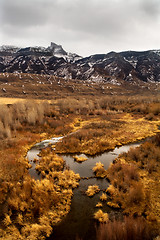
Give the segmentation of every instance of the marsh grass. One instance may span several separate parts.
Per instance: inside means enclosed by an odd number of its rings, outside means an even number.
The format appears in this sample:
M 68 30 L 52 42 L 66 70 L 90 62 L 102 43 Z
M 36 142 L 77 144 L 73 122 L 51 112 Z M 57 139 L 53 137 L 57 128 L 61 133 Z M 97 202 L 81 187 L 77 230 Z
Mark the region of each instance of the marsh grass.
M 107 196 L 106 193 L 102 193 L 101 197 L 100 195 L 100 200 L 102 201 L 106 201 L 107 200 Z
M 138 168 L 135 165 L 126 163 L 122 163 L 117 161 L 116 163 L 111 165 L 111 167 L 106 171 L 108 172 L 107 176 L 110 180 L 111 184 L 107 190 L 106 191 L 110 196 L 113 200 L 113 204 L 110 202 L 108 202 L 108 205 L 114 208 L 118 208 L 121 207 L 124 211 L 124 212 L 129 214 L 132 215 L 136 215 L 140 216 L 144 214 L 150 206 L 150 202 L 148 196 L 148 192 L 145 190 L 143 185 L 140 180 L 140 176 L 138 172 Z
M 73 157 L 75 161 L 80 163 L 85 161 L 89 159 L 88 158 L 84 156 L 78 156 L 77 155 L 73 156 Z
M 159 122 L 155 121 L 151 123 L 143 118 L 135 118 L 129 114 L 117 114 L 116 120 L 114 115 L 110 115 L 107 121 L 101 119 L 101 116 L 94 118 L 90 118 L 90 123 L 86 123 L 85 125 L 78 129 L 78 131 L 71 135 L 66 136 L 62 141 L 57 144 L 56 149 L 56 153 L 83 153 L 91 155 L 95 155 L 96 153 L 100 153 L 109 150 L 114 149 L 116 146 L 140 140 L 148 136 L 153 136 L 158 129 Z
M 86 195 L 90 197 L 94 196 L 94 195 L 100 191 L 99 186 L 97 185 L 91 185 L 89 186 L 88 187 L 88 188 L 86 192 Z
M 132 217 L 124 217 L 124 220 L 117 220 L 115 219 L 111 221 L 110 219 L 107 223 L 100 224 L 100 225 L 97 230 L 97 240 L 141 240 L 139 239 L 149 240 L 153 239 L 154 236 L 152 228 L 145 220 L 143 217 L 134 218 Z
M 111 207 L 115 209 L 117 204 L 122 209 L 124 214 L 131 216 L 139 217 L 135 219 L 135 226 L 141 218 L 145 216 L 144 225 L 151 223 L 152 227 L 150 234 L 160 234 L 159 229 L 160 210 L 159 205 L 159 180 L 158 182 L 160 170 L 159 153 L 160 134 L 157 134 L 153 139 L 142 144 L 138 148 L 130 149 L 128 153 L 124 153 L 120 155 L 118 159 L 114 162 L 107 171 L 107 176 L 109 179 L 111 184 L 106 191 L 109 196 L 111 200 L 106 204 Z M 145 234 L 147 231 L 145 228 L 144 233 L 144 240 L 145 238 Z M 134 233 L 137 229 L 132 229 Z M 137 231 L 137 236 L 141 233 Z M 133 239 L 136 239 L 135 235 L 133 235 Z M 148 239 L 152 239 L 150 235 Z M 109 239 L 106 236 L 105 239 Z M 153 230 L 153 228 L 158 230 Z
M 79 175 L 70 170 L 62 171 L 64 167 L 64 161 L 48 148 L 41 153 L 41 160 L 37 166 L 37 168 L 42 175 L 43 172 L 43 179 L 35 181 L 28 176 L 27 167 L 27 160 L 21 159 L 21 161 L 14 160 L 14 156 L 10 155 L 10 161 L 9 159 L 1 165 L 4 171 L 4 176 L 2 170 L 1 175 L 0 187 L 1 193 L 0 203 L 6 205 L 1 213 L 1 217 L 0 232 L 2 239 L 9 239 L 11 234 L 13 239 L 42 239 L 50 235 L 53 225 L 57 224 L 70 210 L 71 199 L 73 195 L 72 189 L 78 186 L 78 182 L 80 179 Z
M 25 156 L 26 153 L 31 144 L 53 135 L 64 135 L 73 131 L 74 133 L 63 138 L 62 142 L 57 144 L 56 149 L 57 152 L 84 153 L 93 155 L 113 148 L 118 145 L 142 139 L 145 137 L 154 135 L 158 128 L 159 120 L 159 99 L 153 98 L 134 96 L 111 96 L 113 97 L 99 95 L 95 96 L 88 95 L 78 96 L 74 96 L 65 98 L 60 96 L 55 100 L 46 102 L 28 101 L 15 102 L 8 105 L 0 105 L 0 141 L 1 145 L 0 154 L 0 202 L 4 206 L 1 216 L 0 235 L 1 239 L 43 239 L 49 236 L 52 230 L 52 226 L 60 222 L 65 215 L 69 212 L 73 193 L 72 189 L 78 186 L 80 176 L 69 170 L 62 171 L 64 166 L 63 160 L 56 155 L 53 151 L 45 150 L 42 154 L 42 159 L 36 167 L 42 177 L 42 181 L 36 181 L 28 176 L 28 170 L 29 166 Z M 156 185 L 148 184 L 148 188 L 142 180 L 142 175 L 138 172 L 145 169 L 153 178 L 153 173 L 158 180 L 159 178 L 159 149 L 160 137 L 157 137 L 154 143 L 144 145 L 141 150 L 138 150 L 138 154 L 134 150 L 128 155 L 123 156 L 128 164 L 121 161 L 111 166 L 107 174 L 111 184 L 106 192 L 109 196 L 108 205 L 114 207 L 118 205 L 129 215 L 143 215 L 155 221 L 155 219 L 149 213 L 151 209 L 150 200 L 148 192 L 150 185 L 154 191 Z M 95 168 L 95 174 L 101 176 L 104 172 L 103 165 Z M 158 192 L 153 202 L 155 207 L 154 212 L 157 218 L 160 209 L 156 203 Z M 99 191 L 99 187 L 94 187 L 88 190 L 89 196 Z M 99 214 L 106 222 L 107 216 L 100 212 Z M 152 119 L 147 115 L 152 113 Z
M 105 223 L 109 221 L 109 218 L 108 213 L 104 213 L 102 210 L 98 210 L 94 215 L 94 219 L 98 220 L 100 223 Z
M 105 168 L 104 170 L 104 165 L 100 162 L 96 163 L 96 165 L 97 166 L 93 167 L 93 169 L 92 169 L 98 179 L 99 176 L 99 178 L 103 178 L 106 177 L 106 173 L 107 175 Z

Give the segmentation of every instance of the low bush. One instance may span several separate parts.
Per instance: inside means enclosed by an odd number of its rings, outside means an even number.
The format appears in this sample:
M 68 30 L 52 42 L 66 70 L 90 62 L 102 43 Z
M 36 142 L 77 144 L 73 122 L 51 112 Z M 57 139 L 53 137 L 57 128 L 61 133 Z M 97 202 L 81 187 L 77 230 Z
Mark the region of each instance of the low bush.
M 140 181 L 140 177 L 138 172 L 138 168 L 135 165 L 126 163 L 122 163 L 118 161 L 111 165 L 111 166 L 107 171 L 107 176 L 110 180 L 111 184 L 107 190 L 106 189 L 107 194 L 109 194 L 114 206 L 118 206 L 122 208 L 125 213 L 132 215 L 136 215 L 140 216 L 144 214 L 146 214 L 145 213 L 149 207 L 150 203 L 150 199 L 148 197 L 148 191 L 144 189 L 143 185 Z
M 97 177 L 105 178 L 104 177 L 106 176 L 106 170 L 104 169 L 104 165 L 100 162 L 96 163 L 96 165 L 97 166 L 93 167 L 93 169 L 92 169 L 96 176 Z
M 88 188 L 86 192 L 86 195 L 90 197 L 94 196 L 94 195 L 100 191 L 99 186 L 95 185 L 91 185 L 89 186 L 88 187 Z
M 104 213 L 102 210 L 98 210 L 94 215 L 94 219 L 95 219 L 102 223 L 105 223 L 109 221 L 109 218 L 108 213 Z
M 140 148 L 130 149 L 130 151 L 126 154 L 122 154 L 122 158 L 124 156 L 128 162 L 129 161 L 137 162 L 140 168 L 144 169 L 149 170 L 150 173 L 156 170 L 153 165 L 157 166 L 156 165 L 156 161 L 158 163 L 160 160 L 160 150 L 158 144 L 159 146 L 159 133 L 152 141 L 146 142 L 139 147 Z

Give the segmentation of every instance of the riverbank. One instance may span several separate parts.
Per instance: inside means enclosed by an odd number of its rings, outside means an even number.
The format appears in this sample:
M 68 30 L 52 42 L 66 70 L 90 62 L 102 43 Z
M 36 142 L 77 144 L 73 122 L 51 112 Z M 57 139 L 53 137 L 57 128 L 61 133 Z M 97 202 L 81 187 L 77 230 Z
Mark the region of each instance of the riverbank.
M 124 153 L 120 155 L 107 171 L 107 177 L 111 184 L 107 191 L 110 197 L 110 206 L 118 205 L 123 211 L 124 215 L 144 218 L 150 229 L 151 229 L 152 237 L 155 237 L 160 234 L 160 203 L 159 205 L 160 182 L 160 134 L 157 134 L 155 137 L 144 143 L 135 149 L 130 149 L 128 153 Z

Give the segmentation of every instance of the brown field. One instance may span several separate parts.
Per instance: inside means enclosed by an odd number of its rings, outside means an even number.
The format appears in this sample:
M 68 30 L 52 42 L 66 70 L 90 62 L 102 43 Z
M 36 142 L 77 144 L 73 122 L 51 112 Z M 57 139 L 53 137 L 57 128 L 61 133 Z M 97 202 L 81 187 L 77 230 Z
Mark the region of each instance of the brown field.
M 105 82 L 95 83 L 97 82 L 90 83 L 87 81 L 77 80 L 73 80 L 58 78 L 54 76 L 22 73 L 0 73 L 0 97 L 14 98 L 33 99 L 49 99 L 49 100 L 53 99 L 62 98 L 70 96 L 75 97 L 79 96 L 87 98 L 90 96 L 100 96 L 100 97 L 108 95 L 109 96 L 122 96 L 124 95 L 128 97 L 132 95 L 143 96 L 158 96 L 160 91 L 160 87 L 158 83 L 145 83 L 141 81 L 134 83 L 130 83 L 119 80 L 121 83 L 121 85 L 115 85 Z

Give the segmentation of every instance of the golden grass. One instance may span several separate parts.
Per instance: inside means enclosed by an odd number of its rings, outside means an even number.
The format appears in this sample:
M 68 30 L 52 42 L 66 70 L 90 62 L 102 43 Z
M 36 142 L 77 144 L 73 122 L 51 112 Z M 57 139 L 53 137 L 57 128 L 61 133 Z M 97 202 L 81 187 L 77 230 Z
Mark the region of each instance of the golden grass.
M 17 102 L 23 102 L 27 100 L 20 98 L 6 98 L 0 97 L 0 104 L 13 104 Z
M 21 134 L 21 137 L 17 138 L 17 142 L 14 143 L 13 147 L 8 147 L 8 149 L 1 150 L 0 175 L 2 181 L 0 184 L 0 203 L 2 204 L 7 200 L 8 210 L 4 209 L 1 217 L 0 234 L 0 239 L 43 239 L 48 236 L 49 236 L 52 230 L 52 226 L 58 223 L 70 210 L 71 199 L 73 195 L 72 188 L 78 187 L 78 182 L 80 179 L 79 175 L 70 170 L 63 171 L 64 163 L 63 159 L 57 156 L 54 152 L 50 152 L 49 149 L 42 152 L 42 158 L 37 168 L 44 178 L 39 182 L 29 178 L 27 169 L 29 165 L 25 156 L 26 152 L 33 141 L 38 140 L 39 135 L 25 133 L 25 142 Z M 21 226 L 21 232 L 19 232 L 19 226 Z
M 106 170 L 104 169 L 104 165 L 100 162 L 98 162 L 98 164 L 97 162 L 95 167 L 92 168 L 94 169 L 92 169 L 96 176 L 97 177 L 102 178 L 106 177 Z
M 111 202 L 107 202 L 107 205 L 112 208 L 119 209 L 120 207 L 117 203 Z
M 100 191 L 99 186 L 95 185 L 91 185 L 89 186 L 88 187 L 88 188 L 86 192 L 86 195 L 90 197 L 94 196 L 94 195 Z
M 107 223 L 109 220 L 108 213 L 104 213 L 102 210 L 98 210 L 94 215 L 94 218 L 100 222 L 103 223 Z
M 78 127 L 78 132 L 74 134 L 68 136 L 58 143 L 56 147 L 56 152 L 59 153 L 77 153 L 75 152 L 83 153 L 91 155 L 113 149 L 117 146 L 127 144 L 131 142 L 135 142 L 154 135 L 158 132 L 160 132 L 158 128 L 160 124 L 160 120 L 154 121 L 149 121 L 144 118 L 140 117 L 135 117 L 130 114 L 118 114 L 116 120 L 114 115 L 109 117 L 109 121 L 103 120 L 99 117 L 100 118 L 93 118 L 86 122 L 86 121 Z M 94 128 L 92 127 L 94 123 Z
M 38 103 L 44 102 L 44 101 L 49 103 L 53 100 L 45 100 L 35 99 L 31 99 L 17 98 L 11 98 L 7 97 L 9 98 L 1 97 L 0 98 L 0 104 L 3 104 L 1 105 L 6 104 L 4 105 L 10 104 L 14 104 L 18 102 L 21 102 L 34 101 Z
M 106 201 L 107 200 L 107 196 L 106 193 L 102 193 L 101 197 L 100 195 L 100 200 L 102 201 Z
M 73 156 L 73 157 L 75 161 L 80 163 L 85 161 L 89 159 L 88 158 L 84 156 L 78 156 L 77 155 Z
M 109 186 L 106 190 L 106 193 L 112 197 L 113 196 L 116 194 L 116 190 L 114 186 L 112 184 L 110 185 Z
M 97 208 L 103 207 L 102 203 L 100 202 L 99 201 L 96 205 Z

